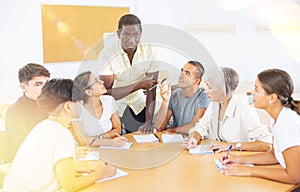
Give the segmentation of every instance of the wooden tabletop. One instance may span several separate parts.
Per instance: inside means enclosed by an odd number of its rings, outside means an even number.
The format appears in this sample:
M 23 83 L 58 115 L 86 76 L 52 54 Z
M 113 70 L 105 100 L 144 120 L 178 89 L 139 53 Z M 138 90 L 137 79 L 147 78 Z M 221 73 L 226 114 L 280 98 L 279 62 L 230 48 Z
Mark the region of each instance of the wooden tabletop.
M 119 168 L 129 173 L 128 176 L 123 177 L 95 184 L 81 191 L 84 192 L 102 191 L 121 192 L 132 192 L 136 191 L 147 192 L 161 191 L 165 192 L 198 191 L 226 191 L 235 192 L 248 191 L 263 192 L 270 191 L 274 192 L 289 191 L 297 187 L 295 185 L 285 184 L 264 179 L 248 177 L 228 176 L 221 174 L 215 165 L 214 160 L 220 158 L 221 154 L 191 155 L 179 144 L 169 144 L 157 143 L 137 144 L 134 140 L 131 134 L 126 136 L 130 141 L 135 142 L 130 150 L 100 150 L 100 157 L 104 156 L 104 160 L 116 165 Z M 252 152 L 240 152 L 232 151 L 233 154 L 244 154 Z M 212 141 L 203 140 L 201 144 L 206 144 Z M 272 165 L 275 167 L 281 165 Z M 158 133 L 159 137 L 162 133 Z

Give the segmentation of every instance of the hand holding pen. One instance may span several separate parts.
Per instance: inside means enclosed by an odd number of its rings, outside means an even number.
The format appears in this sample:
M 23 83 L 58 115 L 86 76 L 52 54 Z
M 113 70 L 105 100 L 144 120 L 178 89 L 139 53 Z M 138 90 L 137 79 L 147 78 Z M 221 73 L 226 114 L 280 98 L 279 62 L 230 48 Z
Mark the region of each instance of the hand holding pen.
M 224 165 L 224 161 L 229 158 L 230 151 L 232 150 L 232 145 L 230 145 L 227 150 L 227 153 L 226 154 L 222 156 L 221 161 Z
M 149 89 L 155 85 L 156 83 L 157 85 L 157 80 L 152 78 L 152 77 L 147 76 L 145 77 L 139 81 L 138 85 L 138 89 L 148 90 Z
M 113 143 L 111 143 L 115 146 L 123 146 L 127 141 L 128 143 L 128 139 L 126 137 L 122 136 L 116 132 L 115 131 L 115 135 L 118 137 L 114 137 L 116 138 L 112 139 Z
M 196 139 L 194 137 L 190 137 L 186 139 L 185 138 L 182 145 L 187 149 L 195 148 L 196 147 L 198 143 Z
M 228 148 L 227 153 L 225 157 L 225 159 L 228 159 L 230 151 L 231 151 L 232 147 L 232 146 L 231 144 Z
M 145 94 L 150 91 L 157 87 L 158 84 L 157 83 L 148 89 L 143 91 L 144 93 Z M 165 78 L 159 83 L 161 84 L 165 81 L 166 81 L 167 78 Z

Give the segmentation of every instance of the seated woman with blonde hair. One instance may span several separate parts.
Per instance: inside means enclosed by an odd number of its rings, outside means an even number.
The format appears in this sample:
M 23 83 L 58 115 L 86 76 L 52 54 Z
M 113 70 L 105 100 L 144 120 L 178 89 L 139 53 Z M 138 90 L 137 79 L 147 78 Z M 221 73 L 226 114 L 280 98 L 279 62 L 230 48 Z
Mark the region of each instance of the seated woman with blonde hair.
M 271 149 L 272 137 L 271 133 L 269 131 L 267 126 L 260 123 L 258 116 L 254 108 L 239 100 L 237 98 L 234 94 L 239 82 L 239 78 L 237 72 L 231 68 L 223 67 L 222 68 L 212 69 L 208 71 L 205 75 L 204 81 L 207 85 L 207 90 L 206 92 L 211 102 L 208 107 L 204 115 L 195 126 L 195 127 L 190 130 L 190 139 L 184 142 L 187 149 L 196 147 L 199 141 L 205 138 L 213 140 L 217 140 L 212 144 L 212 149 L 218 152 L 224 151 L 228 149 L 231 144 L 234 150 L 261 151 L 267 151 Z
M 300 101 L 295 101 L 291 96 L 294 90 L 293 81 L 287 72 L 277 69 L 269 69 L 258 74 L 255 84 L 255 88 L 252 93 L 253 95 L 255 107 L 266 110 L 274 120 L 272 131 L 274 138 L 273 144 L 274 146 L 273 150 L 268 152 L 252 155 L 246 155 L 240 156 L 230 155 L 226 159 L 224 155 L 221 161 L 228 167 L 224 169 L 221 172 L 226 175 L 234 175 L 258 177 L 291 184 L 300 184 L 300 113 Z M 260 166 L 248 167 L 240 165 L 240 163 L 251 163 L 259 165 L 268 165 L 280 163 L 281 167 L 277 168 L 269 168 Z
M 74 85 L 78 86 L 81 90 L 81 94 L 83 94 L 83 104 L 81 110 L 80 118 L 73 120 L 71 124 L 72 129 L 76 139 L 80 146 L 85 145 L 98 146 L 102 145 L 121 146 L 128 140 L 124 137 L 120 136 L 121 132 L 121 125 L 119 116 L 117 110 L 117 106 L 114 98 L 108 95 L 104 95 L 107 91 L 103 84 L 101 80 L 89 71 L 79 74 L 74 80 Z

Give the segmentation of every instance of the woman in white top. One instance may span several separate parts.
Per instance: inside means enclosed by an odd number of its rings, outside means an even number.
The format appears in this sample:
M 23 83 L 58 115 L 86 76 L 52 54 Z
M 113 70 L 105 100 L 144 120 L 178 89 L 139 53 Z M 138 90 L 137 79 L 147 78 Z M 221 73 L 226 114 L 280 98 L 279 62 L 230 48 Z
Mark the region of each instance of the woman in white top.
M 93 146 L 106 145 L 121 146 L 128 140 L 123 136 L 118 137 L 121 133 L 121 125 L 119 116 L 117 110 L 117 106 L 114 98 L 108 95 L 104 95 L 107 91 L 104 86 L 102 81 L 97 77 L 89 71 L 79 74 L 74 80 L 74 84 L 81 88 L 83 96 L 83 104 L 81 108 L 81 113 L 80 118 L 73 121 L 72 123 L 73 131 L 80 146 L 81 145 L 89 145 Z
M 298 184 L 300 183 L 300 108 L 300 101 L 295 101 L 291 96 L 294 90 L 294 86 L 291 78 L 287 72 L 277 69 L 270 69 L 262 72 L 258 75 L 255 84 L 255 88 L 252 93 L 253 95 L 255 107 L 266 110 L 274 120 L 272 131 L 274 137 L 273 146 L 273 150 L 262 154 L 239 156 L 229 155 L 226 160 L 224 155 L 222 158 L 223 164 L 229 164 L 222 172 L 226 175 L 234 175 L 260 177 L 285 183 Z M 279 168 L 268 168 L 259 166 L 251 167 L 242 166 L 238 163 L 253 163 L 259 165 L 276 164 L 280 163 L 281 167 Z
M 212 149 L 218 152 L 227 150 L 231 144 L 235 150 L 265 151 L 270 150 L 272 141 L 272 136 L 266 125 L 261 124 L 254 108 L 243 102 L 237 99 L 233 93 L 235 90 L 239 82 L 239 78 L 237 72 L 230 68 L 224 67 L 220 69 L 215 69 L 208 71 L 205 76 L 205 81 L 208 88 L 206 92 L 211 102 L 204 115 L 199 121 L 194 128 L 190 129 L 190 139 L 184 143 L 188 149 L 196 147 L 199 141 L 206 138 L 209 139 L 216 140 L 212 146 Z

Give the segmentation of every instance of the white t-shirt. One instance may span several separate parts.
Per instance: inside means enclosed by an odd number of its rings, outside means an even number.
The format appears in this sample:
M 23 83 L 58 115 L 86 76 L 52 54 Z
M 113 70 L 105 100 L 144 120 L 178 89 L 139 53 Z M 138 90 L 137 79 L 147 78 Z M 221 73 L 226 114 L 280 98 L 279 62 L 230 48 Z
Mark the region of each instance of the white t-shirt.
M 111 96 L 107 95 L 103 95 L 99 97 L 101 102 L 102 102 L 103 108 L 103 112 L 99 120 L 98 118 L 97 118 L 88 112 L 84 106 L 82 106 L 80 119 L 83 123 L 83 125 L 84 131 L 87 136 L 94 136 L 105 133 L 111 130 L 112 128 L 111 116 L 118 110 L 117 105 L 115 99 Z
M 279 114 L 277 120 L 274 124 L 272 128 L 272 132 L 274 137 L 274 150 L 275 156 L 277 160 L 281 165 L 284 169 L 286 166 L 283 156 L 282 152 L 289 148 L 293 147 L 294 146 L 300 146 L 300 115 L 299 115 L 294 111 L 289 108 L 283 108 Z
M 46 119 L 37 125 L 28 135 L 20 147 L 13 161 L 11 169 L 9 173 L 5 178 L 3 187 L 3 191 L 24 192 L 22 191 L 52 192 L 58 190 L 60 187 L 58 183 L 54 168 L 56 164 L 59 160 L 75 156 L 74 155 L 74 141 L 71 132 L 60 124 L 52 120 Z

